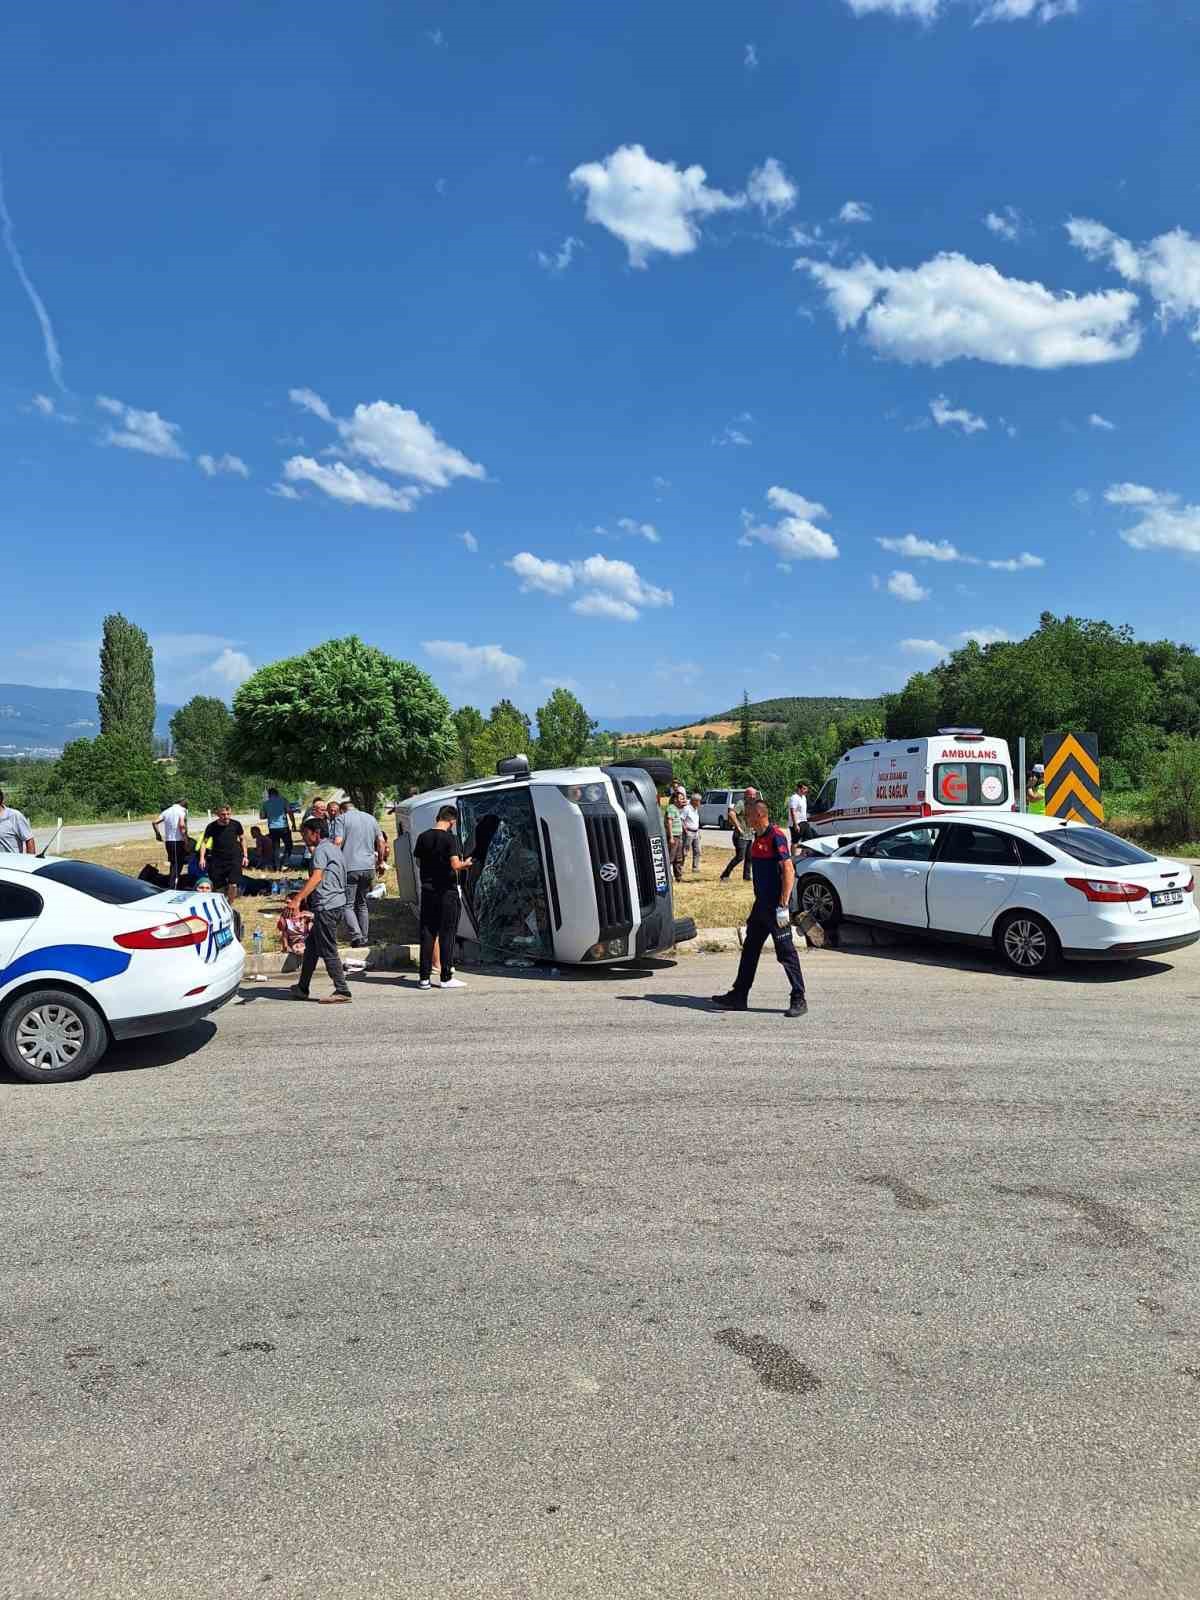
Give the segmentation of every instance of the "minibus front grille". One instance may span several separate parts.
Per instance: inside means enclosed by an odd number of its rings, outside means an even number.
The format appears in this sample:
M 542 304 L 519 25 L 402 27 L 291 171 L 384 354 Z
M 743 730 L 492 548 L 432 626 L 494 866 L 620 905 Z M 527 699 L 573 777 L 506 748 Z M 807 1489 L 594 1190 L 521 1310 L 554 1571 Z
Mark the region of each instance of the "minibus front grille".
M 584 819 L 599 915 L 599 933 L 602 940 L 628 932 L 632 924 L 632 918 L 624 848 L 617 814 L 610 811 L 602 813 L 585 813 Z

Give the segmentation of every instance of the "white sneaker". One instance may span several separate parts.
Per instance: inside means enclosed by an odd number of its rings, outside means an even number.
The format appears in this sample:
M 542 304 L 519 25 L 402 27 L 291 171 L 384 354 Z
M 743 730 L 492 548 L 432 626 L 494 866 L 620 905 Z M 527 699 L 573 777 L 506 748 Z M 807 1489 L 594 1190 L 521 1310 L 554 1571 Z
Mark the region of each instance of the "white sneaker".
M 427 991 L 431 990 L 431 982 L 428 980 L 420 980 L 417 987 L 421 991 Z
M 467 987 L 464 981 L 453 976 L 447 980 L 443 980 L 440 984 L 441 989 L 462 989 Z

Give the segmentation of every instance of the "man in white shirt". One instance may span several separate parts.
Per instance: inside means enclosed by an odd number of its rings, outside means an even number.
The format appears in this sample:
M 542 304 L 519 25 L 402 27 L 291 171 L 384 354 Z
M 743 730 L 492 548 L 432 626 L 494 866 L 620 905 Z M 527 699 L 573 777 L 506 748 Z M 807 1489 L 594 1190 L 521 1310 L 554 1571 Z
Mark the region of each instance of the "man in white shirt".
M 796 846 L 809 836 L 807 816 L 808 798 L 808 786 L 800 782 L 788 799 L 788 809 L 791 843 Z
M 36 847 L 31 827 L 25 815 L 14 807 L 6 806 L 3 792 L 0 790 L 0 853 L 36 854 Z
M 187 860 L 187 837 L 188 815 L 186 806 L 177 801 L 166 808 L 152 824 L 156 838 L 165 843 L 171 889 L 177 889 Z
M 699 874 L 701 859 L 700 812 L 701 794 L 694 793 L 680 811 L 684 848 L 684 858 L 685 864 L 689 850 L 691 853 L 693 874 Z

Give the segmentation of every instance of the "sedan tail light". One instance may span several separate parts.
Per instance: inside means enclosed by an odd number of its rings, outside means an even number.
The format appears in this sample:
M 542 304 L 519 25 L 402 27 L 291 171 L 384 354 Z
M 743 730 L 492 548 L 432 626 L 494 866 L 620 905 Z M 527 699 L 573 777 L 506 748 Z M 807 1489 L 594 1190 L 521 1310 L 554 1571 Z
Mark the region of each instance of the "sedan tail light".
M 1145 886 L 1126 882 L 1068 877 L 1064 880 L 1068 885 L 1082 893 L 1088 901 L 1109 903 L 1138 901 L 1147 897 L 1150 892 Z
M 208 938 L 210 931 L 209 923 L 203 918 L 194 916 L 114 936 L 114 943 L 123 948 L 137 950 L 164 950 L 199 945 Z
M 1195 880 L 1194 875 L 1190 875 L 1186 883 L 1183 887 L 1185 893 L 1190 893 L 1194 891 L 1195 885 Z

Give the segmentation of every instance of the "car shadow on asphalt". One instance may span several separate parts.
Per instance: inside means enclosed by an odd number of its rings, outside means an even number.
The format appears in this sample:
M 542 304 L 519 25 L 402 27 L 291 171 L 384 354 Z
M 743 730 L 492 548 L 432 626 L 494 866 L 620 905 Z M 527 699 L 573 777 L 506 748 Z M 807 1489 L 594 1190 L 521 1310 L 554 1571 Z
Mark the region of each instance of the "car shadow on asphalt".
M 1031 981 L 1073 984 L 1121 984 L 1172 971 L 1170 964 L 1145 957 L 1126 962 L 1065 962 L 1056 970 L 1039 976 L 1019 973 L 1007 967 L 989 951 L 921 943 L 912 944 L 839 947 L 827 946 L 832 956 L 842 954 L 910 965 L 923 965 L 967 972 L 989 972 L 1021 982 Z
M 204 1019 L 187 1027 L 158 1034 L 115 1042 L 95 1070 L 93 1076 L 116 1072 L 138 1071 L 173 1066 L 204 1048 L 217 1033 L 217 1026 L 211 1019 Z

